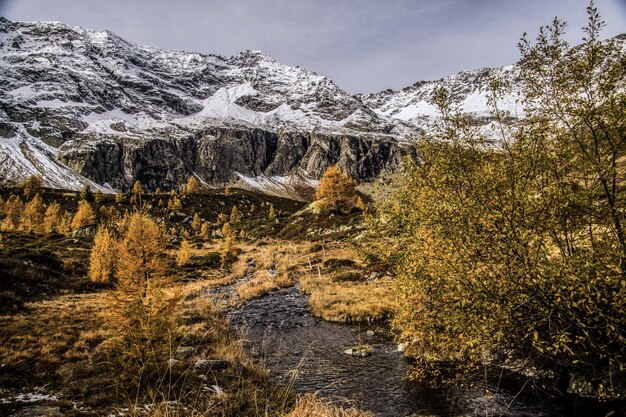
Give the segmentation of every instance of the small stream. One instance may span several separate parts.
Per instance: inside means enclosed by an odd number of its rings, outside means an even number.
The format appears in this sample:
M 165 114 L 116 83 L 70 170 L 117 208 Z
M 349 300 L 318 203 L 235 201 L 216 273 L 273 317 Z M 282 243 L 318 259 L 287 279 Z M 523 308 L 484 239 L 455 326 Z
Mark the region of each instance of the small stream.
M 264 362 L 278 383 L 292 386 L 298 393 L 314 393 L 338 403 L 354 405 L 373 412 L 379 417 L 418 416 L 512 416 L 518 417 L 559 416 L 570 415 L 553 404 L 519 396 L 477 381 L 472 388 L 460 386 L 445 390 L 433 388 L 406 380 L 407 362 L 391 338 L 385 335 L 382 328 L 374 325 L 368 326 L 349 325 L 326 322 L 315 318 L 309 313 L 306 300 L 294 287 L 279 290 L 228 312 L 234 325 L 247 335 L 247 347 L 252 356 Z M 353 357 L 344 353 L 350 346 L 368 343 L 375 350 L 371 357 Z

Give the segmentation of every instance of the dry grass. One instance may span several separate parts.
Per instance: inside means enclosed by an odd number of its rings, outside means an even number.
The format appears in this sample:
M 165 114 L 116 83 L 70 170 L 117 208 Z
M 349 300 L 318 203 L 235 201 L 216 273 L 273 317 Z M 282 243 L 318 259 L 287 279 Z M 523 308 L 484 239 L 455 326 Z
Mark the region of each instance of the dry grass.
M 0 362 L 3 366 L 0 375 L 0 387 L 28 391 L 42 386 L 51 391 L 90 407 L 96 414 L 107 415 L 113 411 L 128 408 L 130 414 L 162 416 L 188 415 L 203 416 L 258 416 L 283 414 L 293 403 L 293 395 L 290 390 L 272 385 L 266 368 L 248 359 L 243 348 L 243 343 L 209 298 L 210 282 L 201 281 L 175 285 L 168 292 L 180 292 L 182 299 L 176 310 L 180 318 L 178 330 L 182 337 L 172 346 L 172 356 L 178 347 L 192 347 L 194 354 L 176 361 L 144 394 L 123 393 L 115 388 L 118 377 L 105 364 L 106 339 L 109 335 L 102 330 L 109 307 L 108 298 L 105 292 L 76 295 L 67 295 L 28 304 L 26 313 L 0 316 Z M 194 365 L 200 360 L 218 363 L 198 373 Z M 81 415 L 69 405 L 62 406 L 63 415 Z M 0 414 L 5 413 L 10 405 L 0 405 Z M 158 404 L 149 411 L 144 407 L 148 403 Z M 214 385 L 220 387 L 219 392 L 210 388 Z
M 303 395 L 297 399 L 295 407 L 289 413 L 284 415 L 284 417 L 373 417 L 372 413 L 354 408 L 355 407 L 345 408 L 339 407 L 320 399 L 314 395 Z
M 44 376 L 50 367 L 58 367 L 69 361 L 75 362 L 88 359 L 89 352 L 104 339 L 105 334 L 101 329 L 103 320 L 102 312 L 106 310 L 106 305 L 101 297 L 94 294 L 60 296 L 57 299 L 27 304 L 30 313 L 24 314 L 0 316 L 0 361 L 4 366 L 4 377 L 10 377 L 13 371 L 17 373 L 27 369 L 30 377 Z
M 301 289 L 304 293 L 309 294 L 309 305 L 313 314 L 328 321 L 343 322 L 370 322 L 384 319 L 393 313 L 394 297 L 393 284 L 390 279 L 386 278 L 371 282 L 362 282 L 356 283 L 350 282 L 336 283 L 326 276 L 319 277 L 311 275 L 301 281 Z
M 254 261 L 255 267 L 250 269 L 246 268 L 246 272 L 251 278 L 240 284 L 236 289 L 236 294 L 240 300 L 248 300 L 259 297 L 277 289 L 292 286 L 297 279 L 305 273 L 308 264 L 310 244 L 279 241 L 265 241 L 260 244 L 254 244 L 246 246 L 242 259 Z M 274 270 L 276 274 L 269 274 L 270 269 Z
M 349 247 L 341 245 L 331 245 L 316 253 L 321 257 L 322 265 L 317 265 L 300 279 L 300 290 L 309 296 L 309 305 L 313 314 L 328 321 L 345 322 L 368 322 L 382 320 L 393 314 L 395 302 L 393 282 L 389 277 L 368 281 L 362 275 L 354 251 Z

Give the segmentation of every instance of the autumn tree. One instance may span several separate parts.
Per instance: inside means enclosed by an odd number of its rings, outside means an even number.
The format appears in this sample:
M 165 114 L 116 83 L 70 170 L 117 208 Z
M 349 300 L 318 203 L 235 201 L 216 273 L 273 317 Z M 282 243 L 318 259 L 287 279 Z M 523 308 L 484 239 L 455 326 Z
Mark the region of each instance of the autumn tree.
M 440 373 L 443 365 L 469 370 L 484 366 L 485 356 L 495 365 L 507 355 L 556 377 L 555 385 L 565 391 L 571 374 L 585 375 L 597 381 L 608 375 L 622 375 L 626 366 L 626 285 L 626 245 L 623 228 L 626 218 L 626 189 L 623 184 L 626 143 L 624 134 L 626 90 L 620 88 L 626 75 L 619 49 L 613 41 L 600 41 L 601 20 L 592 6 L 583 45 L 572 49 L 563 39 L 564 25 L 557 19 L 551 27 L 542 28 L 535 44 L 524 38 L 521 42 L 521 86 L 524 94 L 527 119 L 510 134 L 502 122 L 508 116 L 497 108 L 497 99 L 504 86 L 494 79 L 490 88 L 494 119 L 503 133 L 497 146 L 482 136 L 460 112 L 445 89 L 436 90 L 432 101 L 440 110 L 443 122 L 437 134 L 418 143 L 421 165 L 408 164 L 388 199 L 376 203 L 376 215 L 370 218 L 370 258 L 385 263 L 396 273 L 400 304 L 393 322 L 410 344 L 406 352 L 415 358 L 414 377 L 431 377 Z M 596 394 L 601 397 L 613 388 L 597 383 Z
M 217 223 L 220 225 L 222 225 L 228 222 L 228 216 L 225 214 L 221 212 L 220 212 L 217 218 Z
M 203 221 L 200 232 L 200 235 L 203 239 L 208 240 L 211 238 L 210 229 L 209 225 L 207 221 Z
M 233 230 L 228 222 L 223 225 L 222 229 L 222 233 L 224 237 L 220 254 L 220 265 L 222 269 L 226 269 L 230 262 L 232 258 L 236 253 L 236 238 Z
M 60 229 L 62 218 L 61 208 L 60 204 L 55 201 L 49 204 L 46 209 L 44 216 L 43 225 L 43 229 L 44 233 L 49 234 L 56 232 L 60 233 Z
M 21 223 L 22 215 L 24 208 L 24 204 L 19 196 L 11 194 L 5 204 L 5 210 L 6 214 L 2 224 L 2 229 L 12 231 L 21 229 Z
M 178 266 L 183 266 L 188 264 L 192 256 L 192 249 L 191 245 L 188 240 L 184 239 L 181 243 L 178 252 L 177 250 L 176 261 Z
M 343 211 L 351 209 L 355 205 L 357 197 L 355 188 L 357 183 L 352 179 L 343 173 L 335 166 L 330 166 L 324 173 L 320 180 L 320 184 L 316 193 L 316 197 L 324 208 L 331 210 L 336 210 Z
M 229 219 L 230 223 L 235 224 L 237 224 L 240 220 L 240 214 L 238 209 L 236 205 L 233 205 Z
M 38 175 L 31 175 L 26 179 L 22 182 L 21 186 L 23 191 L 24 196 L 28 198 L 42 192 L 42 188 L 43 182 L 42 177 Z
M 185 192 L 189 194 L 196 194 L 202 191 L 202 187 L 201 185 L 195 176 L 190 176 L 186 184 L 185 188 Z
M 81 200 L 78 205 L 78 209 L 71 222 L 71 229 L 76 230 L 89 225 L 94 224 L 95 220 L 95 215 L 93 210 L 90 204 L 85 200 Z
M 118 203 L 122 203 L 124 200 L 124 193 L 122 191 L 118 191 L 116 194 L 115 198 L 115 202 Z
M 57 231 L 61 234 L 66 235 L 66 236 L 71 234 L 71 230 L 72 215 L 66 211 L 65 212 L 61 217 L 60 222 Z
M 118 258 L 118 243 L 115 238 L 113 232 L 105 226 L 101 225 L 94 236 L 94 240 L 90 255 L 89 270 L 89 277 L 93 282 L 108 283 L 113 283 L 117 268 Z
M 136 205 L 141 206 L 142 201 L 143 189 L 141 182 L 138 180 L 136 180 L 133 186 L 131 193 L 132 194 L 131 199 L 131 203 Z
M 174 307 L 178 297 L 171 298 L 167 296 L 164 290 L 168 282 L 165 274 L 166 266 L 162 251 L 164 244 L 160 229 L 154 221 L 141 212 L 135 212 L 130 216 L 128 228 L 120 245 L 118 257 L 119 266 L 116 275 L 117 280 L 109 324 L 115 331 L 115 335 L 111 341 L 111 363 L 117 371 L 121 371 L 130 380 L 132 389 L 151 385 L 164 370 L 161 366 L 166 366 L 171 345 L 176 338 Z
M 362 211 L 365 211 L 367 207 L 362 197 L 362 196 L 359 195 L 356 200 L 355 204 L 355 208 L 356 208 Z
M 182 210 L 182 202 L 179 197 L 174 196 L 173 198 L 168 201 L 168 209 L 175 212 L 178 211 Z
M 276 218 L 276 212 L 274 206 L 270 204 L 268 213 L 268 217 L 271 221 L 272 220 Z
M 199 232 L 202 225 L 202 221 L 199 216 L 198 213 L 195 213 L 192 222 L 192 229 L 197 233 Z
M 29 232 L 40 233 L 43 227 L 45 204 L 44 206 L 43 200 L 40 194 L 36 194 L 35 197 L 24 206 L 24 211 L 22 217 L 22 225 L 24 230 Z

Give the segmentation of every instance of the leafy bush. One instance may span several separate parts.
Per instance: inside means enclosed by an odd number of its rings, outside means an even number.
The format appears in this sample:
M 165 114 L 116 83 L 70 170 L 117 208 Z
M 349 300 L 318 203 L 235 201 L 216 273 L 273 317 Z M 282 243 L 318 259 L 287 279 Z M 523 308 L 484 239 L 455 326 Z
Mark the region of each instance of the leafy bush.
M 419 166 L 409 165 L 395 186 L 391 197 L 377 206 L 377 216 L 369 218 L 373 236 L 378 243 L 369 252 L 371 261 L 387 260 L 397 274 L 401 304 L 394 322 L 410 345 L 407 351 L 417 359 L 413 377 L 438 376 L 444 363 L 471 369 L 503 353 L 513 354 L 528 367 L 553 369 L 565 377 L 570 372 L 591 375 L 623 374 L 626 366 L 626 236 L 626 190 L 623 186 L 626 124 L 623 56 L 614 43 L 598 40 L 602 22 L 592 6 L 583 46 L 572 49 L 562 38 L 564 25 L 556 19 L 550 28 L 542 28 L 535 45 L 524 39 L 520 42 L 521 66 L 527 118 L 510 139 L 503 124 L 501 143 L 496 147 L 467 123 L 444 89 L 437 91 L 432 99 L 443 115 L 444 124 L 436 137 L 422 141 L 418 148 L 423 163 Z M 502 85 L 492 83 L 494 105 Z M 494 108 L 494 116 L 499 122 L 507 116 Z

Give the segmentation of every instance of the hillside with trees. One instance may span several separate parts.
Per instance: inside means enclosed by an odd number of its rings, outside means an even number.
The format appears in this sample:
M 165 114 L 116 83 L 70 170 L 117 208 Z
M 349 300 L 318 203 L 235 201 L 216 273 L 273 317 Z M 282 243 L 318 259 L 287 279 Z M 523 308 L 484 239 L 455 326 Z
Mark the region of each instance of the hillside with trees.
M 58 190 L 44 187 L 44 179 L 34 174 L 15 187 L 0 188 L 0 414 L 9 416 L 250 417 L 331 417 L 499 415 L 504 416 L 618 416 L 626 411 L 626 57 L 617 40 L 601 40 L 604 24 L 592 2 L 582 44 L 574 47 L 564 40 L 566 24 L 556 19 L 532 40 L 525 35 L 520 41 L 519 85 L 511 86 L 494 77 L 488 85 L 493 132 L 464 113 L 452 90 L 434 88 L 430 101 L 440 114 L 437 125 L 421 136 L 396 175 L 368 184 L 358 183 L 340 161 L 316 167 L 321 173 L 313 201 L 298 201 L 233 187 L 212 188 L 195 174 L 165 192 L 133 177 L 126 190 Z M 497 104 L 513 87 L 521 92 L 526 116 L 516 120 Z

